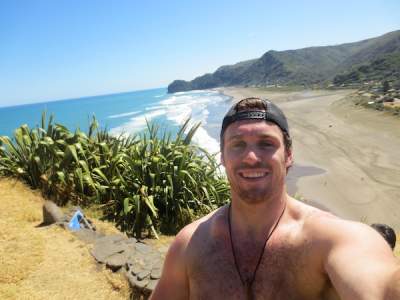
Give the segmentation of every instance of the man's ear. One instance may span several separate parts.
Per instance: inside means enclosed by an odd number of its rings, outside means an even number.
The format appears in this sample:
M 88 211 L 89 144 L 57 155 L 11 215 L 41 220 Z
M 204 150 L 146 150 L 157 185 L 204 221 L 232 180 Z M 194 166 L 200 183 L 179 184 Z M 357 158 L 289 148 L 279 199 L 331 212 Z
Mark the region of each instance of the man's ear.
M 221 149 L 220 152 L 220 157 L 221 163 L 225 168 L 225 161 L 223 151 L 223 149 Z
M 287 149 L 289 150 L 285 150 L 286 154 L 286 159 L 285 163 L 286 167 L 287 168 L 291 167 L 293 163 L 293 160 L 292 149 Z

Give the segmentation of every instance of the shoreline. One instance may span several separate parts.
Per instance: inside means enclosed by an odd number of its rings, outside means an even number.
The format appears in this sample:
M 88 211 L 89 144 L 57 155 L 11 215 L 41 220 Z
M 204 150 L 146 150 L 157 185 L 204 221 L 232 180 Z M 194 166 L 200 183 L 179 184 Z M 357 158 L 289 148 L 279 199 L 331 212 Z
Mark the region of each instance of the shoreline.
M 346 97 L 354 90 L 337 90 L 271 91 L 259 88 L 228 87 L 215 89 L 223 94 L 232 97 L 232 101 L 237 101 L 243 98 L 252 96 L 265 97 L 278 104 L 287 116 L 293 141 L 294 166 L 289 172 L 287 181 L 289 186 L 295 184 L 298 195 L 306 199 L 315 206 L 326 209 L 343 218 L 369 223 L 385 223 L 391 226 L 396 230 L 400 230 L 400 164 L 398 157 L 398 149 L 400 149 L 400 122 L 395 117 L 357 107 L 346 101 Z

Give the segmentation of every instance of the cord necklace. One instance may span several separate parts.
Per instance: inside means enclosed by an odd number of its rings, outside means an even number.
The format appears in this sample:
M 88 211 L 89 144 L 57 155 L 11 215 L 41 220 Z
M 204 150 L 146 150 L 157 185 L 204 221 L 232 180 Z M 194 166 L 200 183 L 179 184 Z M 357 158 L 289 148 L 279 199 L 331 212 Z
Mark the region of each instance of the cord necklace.
M 231 219 L 231 203 L 229 204 L 228 217 L 229 233 L 232 252 L 236 269 L 246 293 L 246 298 L 247 300 L 251 300 L 253 299 L 252 288 L 253 283 L 254 283 L 257 271 L 262 259 L 267 243 L 270 238 L 277 227 L 285 211 L 286 207 L 286 203 L 279 217 L 273 227 L 273 228 L 266 238 L 260 253 L 257 264 L 250 279 L 246 280 L 244 280 L 240 271 L 237 260 L 232 238 Z

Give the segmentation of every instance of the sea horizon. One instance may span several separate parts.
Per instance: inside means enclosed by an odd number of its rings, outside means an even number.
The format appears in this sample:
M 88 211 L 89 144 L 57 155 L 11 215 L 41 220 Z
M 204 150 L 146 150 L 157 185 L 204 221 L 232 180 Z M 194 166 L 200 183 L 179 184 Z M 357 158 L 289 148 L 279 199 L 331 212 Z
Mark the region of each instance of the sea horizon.
M 156 88 L 109 94 L 66 99 L 62 99 L 0 107 L 0 136 L 6 135 L 12 137 L 14 130 L 25 123 L 32 129 L 40 124 L 42 112 L 46 111 L 47 120 L 50 115 L 54 115 L 54 122 L 66 126 L 71 132 L 78 128 L 83 131 L 87 131 L 91 118 L 95 116 L 101 127 L 107 129 L 112 135 L 129 134 L 141 133 L 147 126 L 147 121 L 157 123 L 162 130 L 169 130 L 173 135 L 190 116 L 190 126 L 202 122 L 192 141 L 205 147 L 209 152 L 214 153 L 219 152 L 219 133 L 220 123 L 224 114 L 231 103 L 231 98 L 215 90 L 200 90 L 167 94 L 167 87 Z

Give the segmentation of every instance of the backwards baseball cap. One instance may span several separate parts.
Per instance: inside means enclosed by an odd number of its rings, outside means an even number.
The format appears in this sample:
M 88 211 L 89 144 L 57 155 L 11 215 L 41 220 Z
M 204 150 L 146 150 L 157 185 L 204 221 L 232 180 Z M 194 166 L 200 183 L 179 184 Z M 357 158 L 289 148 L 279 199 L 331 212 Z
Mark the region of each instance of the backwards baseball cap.
M 244 120 L 263 120 L 275 123 L 282 131 L 286 133 L 290 136 L 289 132 L 289 128 L 287 120 L 280 108 L 270 101 L 266 99 L 254 98 L 245 98 L 233 105 L 224 117 L 221 130 L 220 136 L 221 142 L 225 131 L 229 125 L 237 121 Z M 257 108 L 249 108 L 245 110 L 238 111 L 238 107 L 241 102 L 252 99 L 262 101 L 265 108 L 263 111 Z

